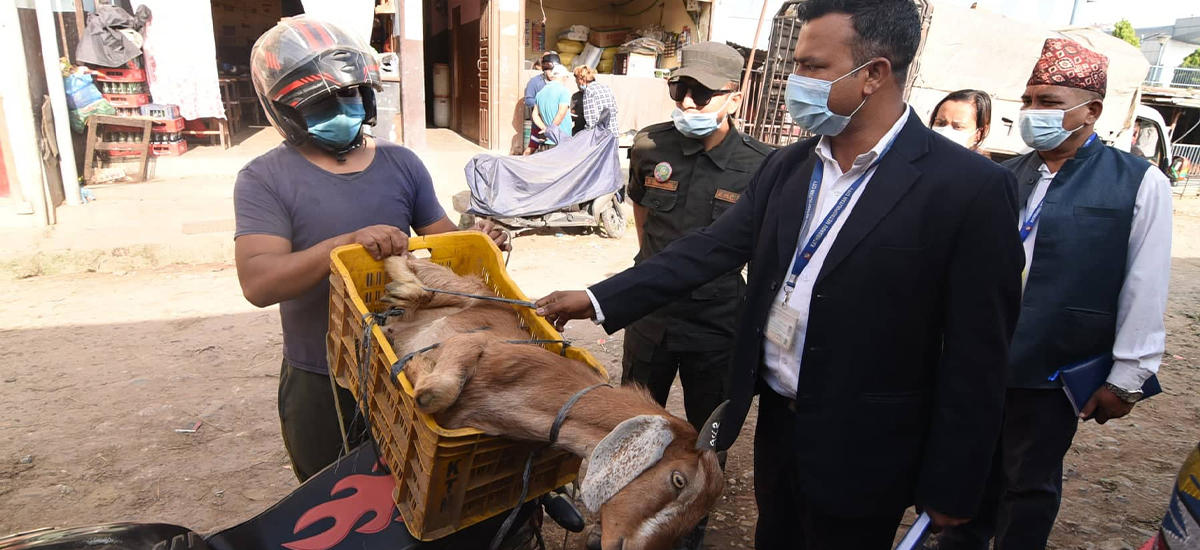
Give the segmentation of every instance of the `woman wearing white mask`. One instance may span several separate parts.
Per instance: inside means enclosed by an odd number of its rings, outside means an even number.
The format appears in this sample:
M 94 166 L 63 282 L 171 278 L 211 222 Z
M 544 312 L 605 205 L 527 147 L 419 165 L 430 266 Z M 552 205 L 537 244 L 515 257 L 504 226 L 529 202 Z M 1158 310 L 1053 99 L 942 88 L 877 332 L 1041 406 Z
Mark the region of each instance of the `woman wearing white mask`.
M 987 155 L 979 149 L 990 132 L 991 110 L 991 98 L 985 91 L 965 89 L 950 93 L 936 105 L 930 119 L 930 126 L 933 131 L 971 150 Z

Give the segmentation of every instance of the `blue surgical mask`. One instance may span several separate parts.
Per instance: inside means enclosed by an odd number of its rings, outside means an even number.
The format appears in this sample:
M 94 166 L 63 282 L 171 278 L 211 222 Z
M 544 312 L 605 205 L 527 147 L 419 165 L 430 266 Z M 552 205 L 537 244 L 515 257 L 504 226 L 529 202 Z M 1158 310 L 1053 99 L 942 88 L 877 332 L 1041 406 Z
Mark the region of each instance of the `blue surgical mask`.
M 828 106 L 828 102 L 832 85 L 837 82 L 853 74 L 872 62 L 868 61 L 846 74 L 832 81 L 827 81 L 793 74 L 789 76 L 785 94 L 786 105 L 793 122 L 806 131 L 818 135 L 835 136 L 842 132 L 850 121 L 852 116 L 865 104 L 867 98 L 849 115 L 840 115 L 832 112 Z
M 358 137 L 365 115 L 361 97 L 356 95 L 351 97 L 337 97 L 335 102 L 325 109 L 305 115 L 310 136 L 332 149 L 339 150 L 346 148 Z
M 722 122 L 720 116 L 728 105 L 729 97 L 733 94 L 726 94 L 725 104 L 719 111 L 707 113 L 700 112 L 688 113 L 677 107 L 672 112 L 672 119 L 677 130 L 685 136 L 694 139 L 701 139 L 711 134 L 719 128 Z
M 1091 103 L 1090 100 L 1079 105 L 1065 110 L 1053 109 L 1026 109 L 1019 112 L 1018 126 L 1022 140 L 1033 149 L 1040 151 L 1047 151 L 1055 149 L 1065 141 L 1076 131 L 1083 127 L 1083 125 L 1073 130 L 1068 130 L 1063 127 L 1065 113 Z

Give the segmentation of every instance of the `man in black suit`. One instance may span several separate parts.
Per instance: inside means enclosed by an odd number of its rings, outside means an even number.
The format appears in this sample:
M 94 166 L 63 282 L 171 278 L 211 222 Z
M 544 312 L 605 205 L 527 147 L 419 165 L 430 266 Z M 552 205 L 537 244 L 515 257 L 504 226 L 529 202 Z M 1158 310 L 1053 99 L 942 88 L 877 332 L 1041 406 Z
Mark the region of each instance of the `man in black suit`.
M 757 392 L 761 394 L 754 453 L 756 499 L 759 507 L 756 548 L 889 548 L 905 507 L 915 504 L 928 511 L 937 527 L 960 524 L 977 511 L 1000 426 L 1008 349 L 1018 312 L 1023 254 L 1017 231 L 1016 187 L 1012 173 L 925 128 L 903 100 L 904 77 L 920 42 L 920 16 L 911 0 L 810 0 L 799 5 L 801 27 L 786 98 L 794 122 L 820 136 L 775 151 L 768 157 L 736 204 L 709 227 L 679 239 L 647 261 L 582 291 L 556 292 L 538 301 L 539 312 L 561 328 L 568 319 L 593 318 L 611 333 L 748 261 L 751 270 L 730 373 L 730 405 L 718 439 L 718 448 L 731 446 Z

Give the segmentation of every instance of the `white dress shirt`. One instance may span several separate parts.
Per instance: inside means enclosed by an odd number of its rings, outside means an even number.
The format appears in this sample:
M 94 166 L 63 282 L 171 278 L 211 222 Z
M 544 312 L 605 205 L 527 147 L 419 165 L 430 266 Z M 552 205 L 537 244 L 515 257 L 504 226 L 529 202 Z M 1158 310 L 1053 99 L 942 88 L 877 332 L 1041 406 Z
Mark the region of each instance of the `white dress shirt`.
M 1129 238 L 1125 279 L 1119 292 L 1113 353 L 1114 364 L 1107 381 L 1123 389 L 1136 390 L 1152 375 L 1157 372 L 1165 349 L 1165 334 L 1164 317 L 1170 273 L 1173 204 L 1169 181 L 1159 169 L 1150 166 L 1143 177 L 1136 196 Z M 1019 222 L 1025 222 L 1031 206 L 1041 204 L 1055 175 L 1043 164 L 1039 169 L 1041 176 L 1026 204 L 1022 206 Z M 1026 275 L 1034 259 L 1034 247 L 1038 229 L 1036 225 L 1023 243 L 1026 260 Z
M 828 137 L 822 137 L 814 150 L 823 165 L 823 178 L 816 204 L 816 211 L 797 241 L 796 249 L 804 247 L 812 231 L 818 227 L 850 185 L 865 173 L 865 178 L 799 276 L 787 305 L 799 314 L 791 350 L 784 350 L 768 340 L 763 339 L 764 380 L 776 393 L 793 399 L 796 394 L 814 283 L 830 250 L 840 231 L 876 171 L 876 161 L 904 126 L 910 116 L 907 104 L 902 115 L 871 150 L 858 156 L 848 171 L 843 173 L 840 166 L 833 156 Z M 782 285 L 773 303 L 782 303 L 786 296 L 787 285 Z M 803 216 L 805 203 L 793 205 L 797 216 Z M 787 270 L 789 280 L 795 254 Z

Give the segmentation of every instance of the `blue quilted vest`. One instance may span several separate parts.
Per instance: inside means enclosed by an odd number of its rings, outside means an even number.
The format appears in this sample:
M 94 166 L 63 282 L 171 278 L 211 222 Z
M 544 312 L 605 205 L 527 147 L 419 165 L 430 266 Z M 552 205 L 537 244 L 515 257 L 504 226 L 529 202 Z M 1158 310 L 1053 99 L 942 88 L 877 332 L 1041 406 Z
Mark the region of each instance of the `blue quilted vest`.
M 1150 163 L 1095 141 L 1066 162 L 1049 185 L 1038 223 L 1032 264 L 1027 266 L 1028 274 L 1018 323 L 1010 351 L 1009 388 L 1061 388 L 1061 382 L 1048 380 L 1058 369 L 1088 358 L 1111 352 L 1115 337 L 1118 298 L 1125 276 L 1130 232 L 1136 195 Z M 1039 168 L 1043 163 L 1036 151 L 1003 163 L 1017 175 L 1021 204 L 1025 205 L 1040 177 Z

